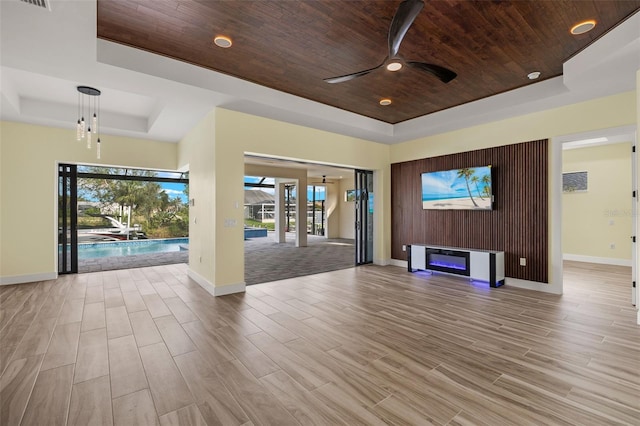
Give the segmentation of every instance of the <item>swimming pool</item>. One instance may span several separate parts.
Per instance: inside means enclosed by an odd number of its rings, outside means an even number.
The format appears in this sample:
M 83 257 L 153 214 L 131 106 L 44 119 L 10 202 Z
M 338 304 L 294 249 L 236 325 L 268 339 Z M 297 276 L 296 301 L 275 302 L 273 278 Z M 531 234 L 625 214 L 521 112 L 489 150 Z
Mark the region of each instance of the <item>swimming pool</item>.
M 172 238 L 170 239 L 160 239 L 138 240 L 91 243 L 86 243 L 78 244 L 78 258 L 83 259 L 102 258 L 109 257 L 159 253 L 170 252 L 175 252 L 188 249 L 189 238 Z

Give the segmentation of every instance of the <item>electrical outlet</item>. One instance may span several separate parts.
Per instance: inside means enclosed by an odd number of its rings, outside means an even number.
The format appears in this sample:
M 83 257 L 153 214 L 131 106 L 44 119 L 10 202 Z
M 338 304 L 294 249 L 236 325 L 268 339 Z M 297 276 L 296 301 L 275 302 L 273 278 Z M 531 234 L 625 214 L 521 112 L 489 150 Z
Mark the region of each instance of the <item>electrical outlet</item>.
M 520 266 L 526 266 L 526 258 L 520 258 Z
M 615 243 L 611 243 L 610 245 L 610 249 L 615 249 L 616 247 Z
M 406 245 L 402 245 L 402 250 L 403 252 L 406 251 Z

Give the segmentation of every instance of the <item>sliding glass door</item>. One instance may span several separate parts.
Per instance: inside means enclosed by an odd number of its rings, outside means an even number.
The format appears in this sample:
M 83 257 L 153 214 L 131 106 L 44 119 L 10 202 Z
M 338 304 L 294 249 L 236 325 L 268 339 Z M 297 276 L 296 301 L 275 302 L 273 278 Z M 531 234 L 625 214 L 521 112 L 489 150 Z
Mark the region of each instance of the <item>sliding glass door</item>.
M 373 217 L 374 211 L 373 207 L 374 203 L 373 184 L 373 172 L 365 170 L 355 170 L 355 190 L 356 195 L 355 210 L 355 229 L 356 265 L 368 264 L 373 262 Z
M 78 273 L 77 233 L 77 165 L 60 164 L 58 181 L 59 185 L 58 204 L 58 274 Z

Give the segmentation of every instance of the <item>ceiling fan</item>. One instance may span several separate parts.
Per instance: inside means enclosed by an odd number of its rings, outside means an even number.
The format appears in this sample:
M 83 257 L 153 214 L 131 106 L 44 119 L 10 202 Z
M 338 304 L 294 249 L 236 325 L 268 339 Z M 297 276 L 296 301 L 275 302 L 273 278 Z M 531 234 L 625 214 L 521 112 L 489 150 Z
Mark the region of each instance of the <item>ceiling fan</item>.
M 448 83 L 458 75 L 454 72 L 441 66 L 422 62 L 412 61 L 403 61 L 398 54 L 401 43 L 406 33 L 424 6 L 423 0 L 403 0 L 400 4 L 392 20 L 388 35 L 388 40 L 389 50 L 387 58 L 379 65 L 373 68 L 341 76 L 324 79 L 327 83 L 339 83 L 351 80 L 365 75 L 384 66 L 390 71 L 396 71 L 402 68 L 403 63 L 415 68 L 425 71 L 434 75 L 443 82 Z
M 327 175 L 322 175 L 322 182 L 323 186 L 325 184 L 333 184 L 336 182 L 331 181 L 327 181 L 326 176 Z

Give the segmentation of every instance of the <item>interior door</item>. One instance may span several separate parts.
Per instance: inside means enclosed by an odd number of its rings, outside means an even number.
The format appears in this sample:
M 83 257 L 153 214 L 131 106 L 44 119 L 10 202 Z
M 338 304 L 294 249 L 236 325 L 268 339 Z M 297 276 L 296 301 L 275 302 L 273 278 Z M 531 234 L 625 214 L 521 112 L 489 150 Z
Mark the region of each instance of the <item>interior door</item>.
M 58 181 L 59 185 L 58 204 L 58 274 L 78 273 L 77 228 L 77 165 L 60 164 Z
M 373 172 L 365 170 L 355 170 L 355 191 L 356 195 L 355 208 L 355 239 L 356 257 L 355 261 L 356 265 L 368 264 L 373 262 L 373 215 L 374 213 Z

